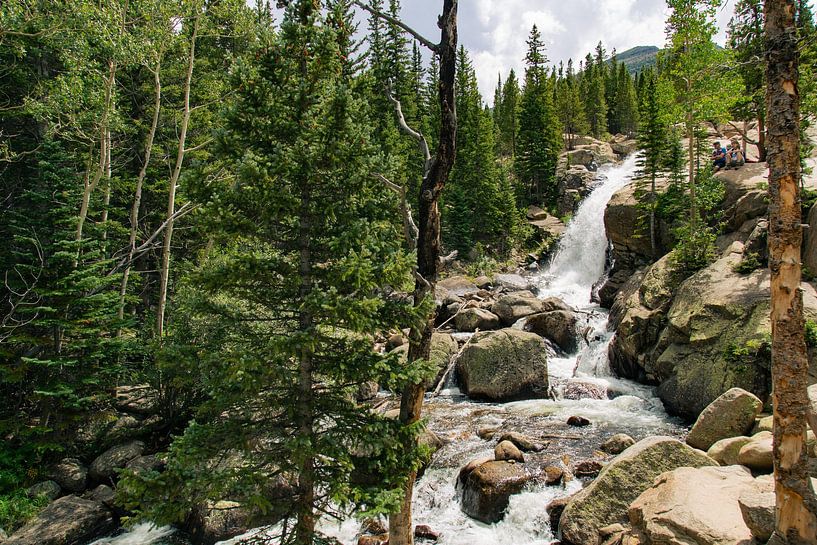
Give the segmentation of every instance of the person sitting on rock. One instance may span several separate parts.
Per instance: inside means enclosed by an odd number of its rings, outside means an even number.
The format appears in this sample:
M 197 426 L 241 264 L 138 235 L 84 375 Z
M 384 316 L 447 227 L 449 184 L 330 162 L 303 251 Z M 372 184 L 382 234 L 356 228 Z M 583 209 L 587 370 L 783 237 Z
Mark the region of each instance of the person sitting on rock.
M 745 157 L 737 140 L 733 140 L 727 150 L 727 164 L 725 168 L 737 169 L 745 164 Z
M 714 173 L 726 167 L 726 149 L 722 147 L 720 142 L 717 141 L 713 143 L 712 162 Z

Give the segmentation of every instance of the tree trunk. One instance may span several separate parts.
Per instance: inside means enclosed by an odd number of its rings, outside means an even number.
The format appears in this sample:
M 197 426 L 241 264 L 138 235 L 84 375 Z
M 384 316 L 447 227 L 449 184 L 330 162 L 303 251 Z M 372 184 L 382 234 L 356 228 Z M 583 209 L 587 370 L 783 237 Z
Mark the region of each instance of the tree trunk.
M 766 129 L 766 122 L 764 114 L 763 115 L 762 111 L 758 117 L 758 141 L 757 139 L 758 158 L 759 162 L 767 162 Z
M 168 287 L 171 246 L 174 223 L 173 218 L 175 211 L 175 202 L 176 190 L 185 154 L 185 143 L 191 114 L 190 95 L 195 57 L 195 51 L 199 22 L 201 14 L 196 7 L 197 12 L 193 20 L 193 24 L 186 78 L 184 88 L 184 99 L 183 114 L 177 151 L 176 163 L 169 182 L 169 191 L 167 213 L 168 222 L 165 230 L 160 268 L 160 281 L 157 314 L 157 337 L 161 339 L 164 332 L 164 321 Z
M 690 221 L 692 226 L 698 226 L 699 216 L 697 206 L 697 202 L 695 182 L 695 148 L 694 123 L 691 112 L 687 112 L 687 118 L 686 125 L 688 144 L 688 181 L 690 197 Z
M 153 144 L 158 125 L 159 116 L 161 105 L 161 84 L 160 77 L 161 61 L 158 60 L 154 72 L 154 111 L 151 126 L 147 136 L 143 164 L 138 175 L 135 190 L 133 203 L 130 214 L 129 250 L 127 263 L 124 270 L 120 288 L 120 295 L 118 317 L 121 321 L 124 317 L 125 300 L 133 258 L 136 247 L 136 242 L 143 185 L 151 157 Z
M 801 211 L 799 193 L 800 163 L 800 101 L 798 91 L 798 56 L 795 23 L 795 5 L 793 0 L 766 0 L 765 15 L 768 135 L 769 189 L 769 262 L 771 281 L 772 366 L 774 423 L 774 468 L 776 503 L 775 533 L 778 539 L 792 545 L 814 544 L 817 540 L 817 504 L 809 481 L 806 439 L 806 423 L 808 363 L 804 333 L 800 254 L 802 238 Z
M 116 64 L 112 59 L 109 63 L 109 73 L 105 83 L 105 95 L 102 118 L 100 123 L 99 132 L 100 149 L 98 162 L 92 178 L 85 181 L 75 235 L 75 240 L 78 244 L 82 241 L 84 226 L 88 213 L 91 195 L 102 178 L 105 172 L 105 167 L 108 155 L 107 149 L 110 113 L 112 108 L 113 92 L 116 70 Z M 80 248 L 77 248 L 77 256 L 74 263 L 75 268 L 78 264 Z
M 651 174 L 650 203 L 650 216 L 649 220 L 650 224 L 650 238 L 652 258 L 655 262 L 659 258 L 657 248 L 656 223 L 656 207 L 657 203 L 656 184 L 656 173 L 654 167 Z
M 109 215 L 109 211 L 112 187 L 111 188 L 112 176 L 111 151 L 111 133 L 109 128 L 106 137 L 106 148 L 105 171 L 105 190 L 103 202 L 103 207 L 101 217 L 101 223 L 103 227 L 102 238 L 103 241 L 107 241 L 108 235 L 108 229 L 107 224 Z
M 441 113 L 441 123 L 436 154 L 420 188 L 417 257 L 417 272 L 419 276 L 416 281 L 414 295 L 414 306 L 422 304 L 426 297 L 433 297 L 438 274 L 440 255 L 440 217 L 438 199 L 446 183 L 455 159 L 457 123 L 455 101 L 455 84 L 457 33 L 457 16 L 458 0 L 443 0 L 443 12 L 438 23 L 441 29 L 441 38 L 437 52 L 440 58 L 440 76 L 438 86 L 438 97 Z M 412 472 L 406 485 L 400 510 L 390 516 L 389 545 L 413 545 L 413 531 L 411 505 L 416 474 Z M 431 342 L 436 312 L 432 312 L 421 326 L 410 331 L 408 362 L 430 358 Z M 425 389 L 423 383 L 409 385 L 402 393 L 400 413 L 400 422 L 407 426 L 420 420 Z M 415 445 L 406 445 L 413 449 Z

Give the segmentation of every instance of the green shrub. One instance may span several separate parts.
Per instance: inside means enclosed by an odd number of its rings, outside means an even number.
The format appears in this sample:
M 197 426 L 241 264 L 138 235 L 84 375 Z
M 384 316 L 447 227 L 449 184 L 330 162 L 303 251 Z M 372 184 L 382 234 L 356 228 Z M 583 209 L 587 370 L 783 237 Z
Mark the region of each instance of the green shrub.
M 742 274 L 748 274 L 762 266 L 762 264 L 757 253 L 751 252 L 744 255 L 739 263 L 733 266 L 733 271 Z
M 805 337 L 806 343 L 809 348 L 817 348 L 817 322 L 808 319 L 805 323 Z
M 692 273 L 708 266 L 716 258 L 715 247 L 716 234 L 713 228 L 703 225 L 693 226 L 688 224 L 678 228 L 675 233 L 677 241 L 671 259 L 673 266 L 687 273 Z
M 0 527 L 10 534 L 22 526 L 30 519 L 34 517 L 48 502 L 47 498 L 41 497 L 33 499 L 26 496 L 25 491 L 21 489 L 10 494 L 4 495 L 0 495 Z

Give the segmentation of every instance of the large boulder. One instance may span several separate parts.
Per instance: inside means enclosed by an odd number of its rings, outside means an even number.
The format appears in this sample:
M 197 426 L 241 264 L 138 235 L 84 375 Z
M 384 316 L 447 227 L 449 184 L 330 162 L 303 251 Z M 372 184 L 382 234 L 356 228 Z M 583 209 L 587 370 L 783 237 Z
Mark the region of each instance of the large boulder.
M 629 516 L 633 530 L 643 544 L 680 545 L 719 545 L 747 543 L 751 540 L 751 532 L 744 522 L 738 503 L 739 496 L 755 483 L 749 471 L 738 466 L 723 467 L 705 467 L 701 468 L 681 467 L 661 475 L 652 487 L 641 494 L 629 507 Z
M 223 500 L 215 502 L 211 502 L 198 510 L 188 523 L 187 529 L 192 535 L 194 542 L 203 545 L 212 545 L 218 542 L 223 541 L 247 532 L 253 528 L 275 523 L 281 518 L 279 513 L 272 512 L 262 516 L 255 510 L 248 508 L 237 502 Z
M 681 467 L 701 467 L 718 465 L 714 460 L 671 437 L 656 436 L 645 439 L 626 449 L 603 468 L 596 479 L 572 498 L 562 515 L 560 525 L 564 542 L 576 545 L 598 545 L 600 541 L 599 528 L 618 523 L 628 523 L 628 507 L 639 495 L 652 486 L 656 477 L 665 472 Z
M 92 463 L 89 469 L 89 476 L 93 479 L 99 481 L 107 480 L 111 479 L 115 476 L 118 469 L 125 468 L 128 462 L 142 455 L 144 451 L 145 445 L 142 441 L 131 441 L 131 442 L 111 448 L 96 458 Z
M 765 472 L 770 473 L 773 469 L 773 434 L 767 431 L 763 431 L 753 436 L 750 441 L 743 445 L 739 451 L 737 460 L 739 464 L 743 465 L 757 472 Z
M 596 180 L 597 174 L 583 165 L 567 165 L 566 158 L 557 170 L 556 177 L 556 182 L 558 194 L 557 203 L 557 212 L 561 217 L 574 214 L 577 210 L 580 203 L 591 191 Z
M 61 488 L 69 492 L 79 492 L 84 491 L 87 485 L 88 470 L 77 458 L 65 458 L 51 468 L 49 474 L 52 480 L 56 482 Z
M 713 444 L 707 451 L 707 455 L 714 459 L 723 466 L 738 465 L 738 456 L 740 451 L 743 446 L 752 441 L 751 437 L 743 436 L 738 437 L 733 437 L 722 439 Z
M 586 144 L 577 146 L 572 150 L 566 152 L 569 165 L 581 165 L 590 169 L 599 166 L 615 162 L 617 157 L 609 143 L 597 141 Z
M 720 440 L 748 434 L 751 430 L 755 423 L 755 419 L 762 409 L 762 402 L 755 395 L 740 388 L 732 388 L 720 396 L 704 409 L 690 431 L 686 440 L 689 445 L 702 450 L 707 450 L 715 443 Z
M 462 498 L 461 509 L 469 516 L 475 519 L 489 524 L 497 522 L 503 518 L 511 495 L 521 492 L 524 487 L 532 478 L 522 464 L 505 461 L 489 461 L 480 465 L 462 477 Z
M 472 332 L 478 329 L 483 331 L 496 329 L 500 327 L 501 323 L 499 318 L 496 314 L 484 309 L 475 307 L 464 309 L 457 314 L 454 320 L 457 330 L 467 332 Z
M 457 369 L 461 385 L 465 393 L 472 398 L 499 401 L 545 397 L 548 389 L 548 382 L 546 348 L 543 340 L 536 334 L 509 328 L 497 331 L 477 333 L 469 344 L 464 348 L 457 362 Z
M 743 519 L 754 537 L 762 543 L 767 542 L 773 533 L 775 524 L 775 505 L 776 501 L 774 489 L 774 482 L 771 476 L 761 476 L 754 480 L 754 484 L 742 492 L 738 500 Z
M 154 414 L 158 409 L 158 403 L 159 393 L 149 385 L 144 384 L 138 385 L 120 386 L 115 389 L 116 405 L 117 409 L 124 412 L 145 415 Z
M 453 276 L 437 281 L 436 288 L 438 292 L 437 297 L 442 298 L 447 295 L 452 295 L 458 297 L 462 297 L 476 293 L 480 290 L 470 279 L 464 276 Z
M 525 325 L 525 330 L 530 331 L 546 338 L 557 344 L 561 350 L 567 353 L 574 353 L 579 349 L 581 336 L 582 322 L 575 312 L 568 310 L 556 310 L 537 314 L 529 317 Z
M 451 362 L 452 357 L 457 353 L 458 347 L 457 341 L 449 334 L 434 332 L 432 337 L 430 361 L 434 368 L 438 370 L 435 378 L 426 383 L 426 389 L 434 388 L 442 377 Z M 407 361 L 409 345 L 406 343 L 394 349 L 394 352 L 400 354 L 400 358 L 403 362 Z
M 2 545 L 83 545 L 112 531 L 116 526 L 112 514 L 105 506 L 100 503 L 84 499 L 71 495 L 59 499 L 51 503 L 32 520 L 5 541 Z
M 529 291 L 518 291 L 503 295 L 496 300 L 491 307 L 491 311 L 500 318 L 504 324 L 510 326 L 520 319 L 543 311 L 545 309 L 543 301 L 538 298 Z
M 530 280 L 518 274 L 504 273 L 498 273 L 493 276 L 493 284 L 510 291 L 528 290 L 531 286 Z

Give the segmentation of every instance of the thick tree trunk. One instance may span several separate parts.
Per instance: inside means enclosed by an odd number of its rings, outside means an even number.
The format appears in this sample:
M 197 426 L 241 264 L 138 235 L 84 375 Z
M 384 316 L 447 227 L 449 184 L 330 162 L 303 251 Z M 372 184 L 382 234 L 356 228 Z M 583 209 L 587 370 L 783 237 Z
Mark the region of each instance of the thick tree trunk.
M 161 339 L 164 332 L 164 323 L 170 267 L 170 258 L 174 221 L 176 189 L 185 155 L 185 147 L 187 132 L 191 115 L 190 96 L 195 57 L 195 52 L 199 23 L 201 15 L 196 7 L 197 12 L 193 20 L 193 26 L 191 38 L 186 78 L 184 88 L 184 100 L 183 113 L 177 150 L 176 163 L 169 182 L 169 189 L 167 213 L 167 223 L 164 236 L 160 268 L 160 281 L 157 314 L 157 337 Z
M 758 160 L 761 162 L 767 162 L 766 129 L 766 121 L 765 116 L 762 112 L 758 117 L 758 138 L 757 142 L 758 156 Z
M 136 241 L 143 186 L 151 156 L 153 144 L 158 125 L 162 93 L 160 75 L 161 61 L 157 61 L 154 73 L 154 110 L 150 129 L 147 136 L 143 164 L 138 175 L 130 217 L 129 252 L 121 283 L 118 317 L 121 321 L 124 317 L 125 300 L 134 253 L 136 249 Z
M 799 191 L 800 165 L 799 149 L 800 145 L 797 35 L 795 27 L 795 4 L 793 0 L 766 0 L 765 15 L 768 135 L 767 139 L 769 168 L 769 263 L 771 274 L 772 369 L 774 418 L 774 467 L 776 502 L 776 518 L 775 531 L 778 539 L 793 545 L 814 544 L 817 540 L 817 504 L 809 481 L 806 439 L 806 423 L 808 363 L 804 333 L 800 254 L 802 233 Z
M 438 87 L 438 97 L 441 113 L 441 123 L 436 154 L 420 188 L 417 257 L 417 272 L 419 276 L 415 283 L 414 302 L 418 306 L 429 296 L 433 297 L 438 274 L 438 267 L 440 259 L 440 217 L 438 199 L 446 183 L 455 159 L 457 125 L 454 88 L 456 63 L 458 0 L 443 0 L 443 12 L 438 23 L 441 29 L 441 40 L 437 48 L 440 61 L 440 75 Z M 389 545 L 412 545 L 413 539 L 411 504 L 416 473 L 409 476 L 400 510 L 390 516 Z M 432 312 L 421 327 L 412 328 L 410 334 L 408 360 L 412 362 L 430 357 L 432 335 L 436 314 Z M 407 426 L 420 420 L 425 390 L 422 383 L 408 386 L 404 391 L 401 398 L 400 421 Z

